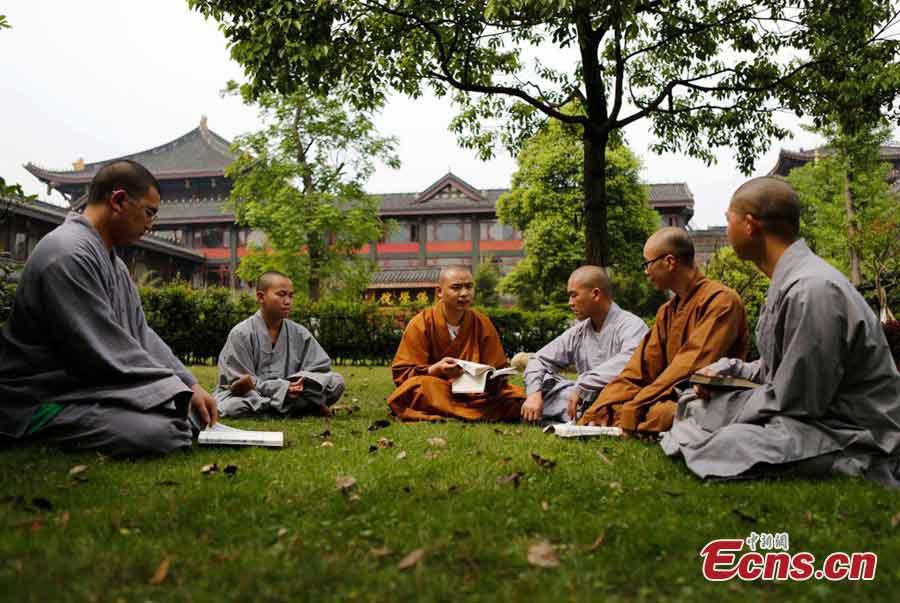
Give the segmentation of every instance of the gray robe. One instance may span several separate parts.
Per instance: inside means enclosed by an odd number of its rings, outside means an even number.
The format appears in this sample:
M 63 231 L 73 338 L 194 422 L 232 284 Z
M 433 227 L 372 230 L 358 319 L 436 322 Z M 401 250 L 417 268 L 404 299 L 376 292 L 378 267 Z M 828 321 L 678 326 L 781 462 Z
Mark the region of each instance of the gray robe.
M 613 303 L 600 331 L 595 331 L 590 318 L 580 321 L 538 351 L 529 361 L 525 371 L 526 394 L 542 391 L 544 401 L 543 420 L 550 422 L 562 422 L 574 419 L 568 416 L 568 400 L 573 388 L 577 390 L 579 396 L 585 403 L 592 403 L 606 384 L 619 375 L 648 330 L 643 320 Z M 574 363 L 579 377 L 574 381 L 563 378 L 558 373 Z
M 218 384 L 214 393 L 221 416 L 238 416 L 266 412 L 284 415 L 304 411 L 313 405 L 329 406 L 335 403 L 344 390 L 344 381 L 341 375 L 332 371 L 330 358 L 308 330 L 295 322 L 285 319 L 274 347 L 262 314 L 258 312 L 232 329 L 218 359 Z M 231 394 L 230 385 L 246 373 L 253 377 L 257 387 L 243 396 Z M 304 377 L 303 391 L 298 398 L 291 400 L 286 398 L 291 380 Z
M 682 455 L 689 469 L 701 477 L 751 477 L 797 469 L 803 472 L 837 472 L 862 476 L 900 487 L 900 378 L 878 319 L 862 297 L 841 273 L 811 252 L 803 241 L 797 241 L 786 251 L 776 266 L 755 333 L 762 358 L 752 364 L 726 358 L 709 367 L 721 373 L 747 378 L 762 384 L 758 389 L 716 395 L 707 402 L 689 392 L 681 397 L 673 427 L 662 439 L 662 447 L 668 455 Z
M 138 292 L 123 261 L 108 250 L 92 224 L 80 214 L 70 214 L 64 223 L 40 240 L 24 267 L 10 317 L 0 333 L 0 435 L 15 439 L 22 438 L 36 409 L 43 403 L 61 403 L 67 408 L 36 434 L 39 439 L 73 448 L 96 448 L 111 454 L 160 453 L 191 444 L 191 433 L 186 420 L 188 403 L 196 380 L 146 322 Z

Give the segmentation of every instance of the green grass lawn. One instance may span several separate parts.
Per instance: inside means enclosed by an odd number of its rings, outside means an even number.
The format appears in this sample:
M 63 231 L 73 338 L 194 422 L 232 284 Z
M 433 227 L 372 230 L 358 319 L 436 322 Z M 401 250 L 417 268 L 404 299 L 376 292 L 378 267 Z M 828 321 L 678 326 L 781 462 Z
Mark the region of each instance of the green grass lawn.
M 8 601 L 281 601 L 368 600 L 689 601 L 897 601 L 900 591 L 900 494 L 856 479 L 702 483 L 653 445 L 631 440 L 563 441 L 526 425 L 400 424 L 369 432 L 372 422 L 388 417 L 384 397 L 393 389 L 387 368 L 341 367 L 349 385 L 341 405 L 360 409 L 328 419 L 228 421 L 237 427 L 282 430 L 290 444 L 285 450 L 205 448 L 153 460 L 112 461 L 93 454 L 72 455 L 38 447 L 0 452 L 0 599 Z M 875 582 L 706 582 L 701 575 L 700 549 L 713 538 L 744 538 L 752 532 L 789 532 L 791 552 L 810 551 L 819 559 L 834 551 L 873 551 L 880 557 Z M 558 567 L 544 568 L 529 564 L 528 548 L 542 540 L 553 544 L 560 560 Z M 237 473 L 201 474 L 202 466 L 235 464 Z M 399 569 L 401 559 L 420 548 L 425 554 L 413 567 Z M 216 379 L 213 367 L 194 367 L 207 387 Z M 357 484 L 344 493 L 335 486 L 338 476 L 353 476 Z M 556 462 L 552 469 L 537 465 L 531 453 Z M 89 469 L 71 478 L 68 472 L 78 464 Z M 518 481 L 501 479 L 517 472 L 524 474 Z M 379 438 L 388 438 L 390 447 L 378 448 Z

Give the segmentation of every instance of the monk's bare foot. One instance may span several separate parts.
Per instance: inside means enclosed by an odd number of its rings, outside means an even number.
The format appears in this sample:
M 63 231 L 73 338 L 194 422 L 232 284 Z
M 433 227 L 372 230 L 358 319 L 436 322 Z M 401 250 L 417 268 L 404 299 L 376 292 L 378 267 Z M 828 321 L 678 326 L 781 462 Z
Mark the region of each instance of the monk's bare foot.
M 230 385 L 230 389 L 233 394 L 240 396 L 244 395 L 253 389 L 254 385 L 252 377 L 249 375 L 244 375 Z

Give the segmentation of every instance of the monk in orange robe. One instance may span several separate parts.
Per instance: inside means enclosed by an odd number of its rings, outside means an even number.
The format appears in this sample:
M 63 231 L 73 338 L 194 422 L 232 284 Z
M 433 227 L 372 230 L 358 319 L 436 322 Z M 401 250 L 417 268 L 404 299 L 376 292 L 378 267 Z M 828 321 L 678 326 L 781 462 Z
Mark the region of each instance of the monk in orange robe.
M 507 360 L 496 330 L 488 317 L 470 308 L 474 298 L 474 281 L 471 271 L 465 265 L 442 268 L 436 293 L 437 303 L 412 318 L 406 328 L 392 364 L 393 380 L 399 387 L 386 399 L 394 415 L 405 421 L 425 420 L 430 421 L 454 418 L 470 421 L 492 421 L 517 420 L 526 395 L 522 388 L 507 383 L 505 378 L 490 379 L 484 394 L 452 394 L 451 382 L 463 372 L 455 359 L 467 360 L 500 368 L 507 367 Z
M 658 433 L 671 429 L 679 396 L 673 389 L 676 384 L 722 357 L 745 357 L 749 337 L 746 312 L 739 294 L 720 283 L 707 279 L 694 264 L 694 246 L 686 231 L 676 227 L 667 227 L 659 230 L 650 237 L 644 247 L 644 271 L 656 288 L 673 292 L 675 297 L 659 308 L 654 325 L 629 360 L 620 376 L 608 384 L 580 419 L 579 424 L 618 426 L 627 431 Z

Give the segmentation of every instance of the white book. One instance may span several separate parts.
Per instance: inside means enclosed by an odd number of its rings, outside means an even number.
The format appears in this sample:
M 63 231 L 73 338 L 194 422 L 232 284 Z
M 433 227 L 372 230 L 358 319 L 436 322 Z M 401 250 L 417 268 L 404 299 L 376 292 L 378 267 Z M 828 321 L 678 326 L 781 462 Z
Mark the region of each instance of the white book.
M 451 388 L 452 393 L 484 393 L 486 388 L 487 380 L 504 376 L 517 374 L 519 372 L 514 368 L 510 367 L 502 369 L 496 369 L 488 365 L 463 360 L 459 359 L 455 359 L 457 363 L 462 369 L 462 373 L 457 378 L 453 380 Z
M 613 437 L 621 437 L 623 433 L 622 429 L 618 427 L 604 426 L 582 426 L 571 423 L 561 423 L 546 426 L 543 430 L 546 433 L 554 434 L 562 438 L 585 437 L 598 437 L 602 436 Z
M 208 427 L 200 432 L 198 438 L 198 444 L 205 445 L 263 446 L 270 447 L 284 447 L 284 437 L 283 432 L 243 430 L 227 426 L 218 421 L 212 428 Z

